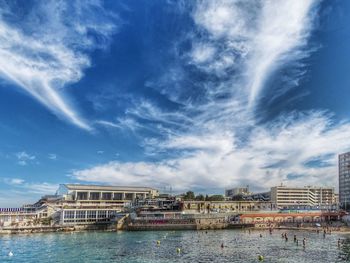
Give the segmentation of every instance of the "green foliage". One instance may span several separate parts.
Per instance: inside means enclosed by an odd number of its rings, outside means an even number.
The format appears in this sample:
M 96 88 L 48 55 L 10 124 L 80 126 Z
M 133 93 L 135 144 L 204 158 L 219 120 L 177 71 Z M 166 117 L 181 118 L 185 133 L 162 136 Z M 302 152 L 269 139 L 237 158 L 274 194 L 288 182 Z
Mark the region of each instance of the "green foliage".
M 195 199 L 195 200 L 200 201 L 204 201 L 205 199 L 204 195 L 200 194 L 196 196 Z
M 195 200 L 195 195 L 193 191 L 188 191 L 184 196 L 184 200 Z
M 46 225 L 50 225 L 52 218 L 50 217 L 45 217 L 47 218 L 43 218 L 40 220 L 41 224 Z
M 209 196 L 207 200 L 208 201 L 224 201 L 225 199 L 223 195 L 211 195 L 213 196 Z

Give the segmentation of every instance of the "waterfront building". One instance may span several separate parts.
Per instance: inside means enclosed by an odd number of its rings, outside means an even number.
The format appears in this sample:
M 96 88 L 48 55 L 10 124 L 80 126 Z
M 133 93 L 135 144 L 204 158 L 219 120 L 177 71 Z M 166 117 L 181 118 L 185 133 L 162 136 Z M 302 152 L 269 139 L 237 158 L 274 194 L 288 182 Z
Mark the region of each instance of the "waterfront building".
M 31 211 L 27 211 L 26 209 L 22 208 L 0 208 L 0 228 L 7 227 L 15 227 L 20 225 L 23 226 L 28 226 L 39 220 L 42 216 L 42 214 Z
M 48 195 L 44 196 L 34 204 L 29 205 L 25 205 L 21 208 L 17 209 L 0 209 L 0 227 L 15 226 L 19 226 L 61 225 L 86 225 L 100 223 L 108 223 L 115 218 L 118 213 L 123 212 L 132 205 L 143 200 L 154 198 L 158 196 L 158 192 L 155 188 L 143 187 L 117 186 L 93 185 L 71 184 L 61 184 L 55 195 Z
M 230 198 L 237 195 L 248 195 L 249 193 L 249 188 L 248 186 L 246 187 L 242 187 L 226 189 L 225 192 L 225 196 L 226 198 Z
M 235 195 L 230 198 L 230 200 L 237 201 L 270 201 L 270 191 L 268 192 L 256 193 L 244 194 L 246 195 L 242 194 Z
M 350 209 L 350 152 L 348 152 L 339 155 L 338 163 L 339 173 L 339 204 L 341 208 L 348 210 Z
M 269 211 L 276 210 L 277 208 L 275 203 L 267 201 L 201 201 L 192 200 L 188 201 L 184 201 L 180 202 L 180 208 L 183 212 L 190 213 L 237 213 L 255 211 Z
M 121 212 L 135 202 L 147 199 L 151 199 L 158 196 L 158 190 L 153 188 L 145 187 L 115 186 L 93 185 L 71 184 L 62 184 L 59 188 L 57 194 L 62 197 L 61 204 L 61 209 L 59 215 L 59 221 L 61 225 L 71 224 L 73 225 L 97 223 L 107 223 L 114 218 L 116 214 Z
M 92 202 L 99 203 L 97 202 L 116 203 L 129 203 L 138 199 L 153 198 L 158 195 L 158 190 L 153 188 L 145 187 L 116 186 L 94 185 L 72 184 L 61 184 L 58 190 L 58 195 L 62 196 L 65 201 L 82 202 Z
M 281 185 L 282 186 L 278 186 L 272 187 L 270 192 L 271 198 L 271 202 L 275 202 L 278 208 L 291 208 L 295 209 L 304 208 L 311 208 L 315 207 L 321 209 L 326 208 L 328 209 L 332 207 L 334 200 L 334 187 L 313 187 L 309 186 L 301 187 L 289 187 Z

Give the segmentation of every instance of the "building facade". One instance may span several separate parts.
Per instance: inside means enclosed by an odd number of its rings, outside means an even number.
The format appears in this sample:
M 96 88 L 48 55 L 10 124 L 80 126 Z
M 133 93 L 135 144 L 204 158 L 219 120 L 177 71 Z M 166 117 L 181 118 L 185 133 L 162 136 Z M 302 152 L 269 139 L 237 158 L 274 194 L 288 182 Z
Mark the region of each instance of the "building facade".
M 231 213 L 238 213 L 256 211 L 272 211 L 277 209 L 276 205 L 272 202 L 260 201 L 201 201 L 192 200 L 188 201 L 181 201 L 180 206 L 180 210 L 187 213 Z
M 59 186 L 58 195 L 62 197 L 60 204 L 59 221 L 61 225 L 73 225 L 99 223 L 108 223 L 117 214 L 123 211 L 125 207 L 131 206 L 131 204 L 140 200 L 150 199 L 158 196 L 158 190 L 147 187 L 136 187 L 92 185 L 70 184 L 64 184 Z
M 340 154 L 338 159 L 339 177 L 339 204 L 341 208 L 348 210 L 350 209 L 350 152 Z
M 279 208 L 288 208 L 292 207 L 296 209 L 301 208 L 306 208 L 315 207 L 320 209 L 325 208 L 331 207 L 334 203 L 335 198 L 334 195 L 334 188 L 330 187 L 295 187 L 277 186 L 271 188 L 270 197 L 272 202 L 276 203 Z
M 236 188 L 226 189 L 225 192 L 225 197 L 229 197 L 228 198 L 238 195 L 245 195 L 249 194 L 249 188 L 247 187 L 238 187 L 240 188 Z

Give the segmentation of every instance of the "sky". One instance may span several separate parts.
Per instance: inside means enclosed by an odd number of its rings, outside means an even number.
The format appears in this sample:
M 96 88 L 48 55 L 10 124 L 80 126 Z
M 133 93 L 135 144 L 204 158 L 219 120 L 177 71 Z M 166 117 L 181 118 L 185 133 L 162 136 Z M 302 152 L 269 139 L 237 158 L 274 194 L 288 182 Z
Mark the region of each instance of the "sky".
M 54 194 L 60 183 L 102 184 L 148 186 L 157 188 L 164 192 L 179 193 L 190 190 L 205 194 L 222 194 L 225 188 L 249 185 L 251 191 L 268 191 L 270 187 L 282 184 L 297 186 L 313 185 L 338 187 L 337 154 L 350 150 L 350 73 L 350 1 L 290 0 L 253 1 L 246 0 L 168 1 L 128 1 L 0 0 L 0 207 L 16 207 L 33 202 L 45 194 Z

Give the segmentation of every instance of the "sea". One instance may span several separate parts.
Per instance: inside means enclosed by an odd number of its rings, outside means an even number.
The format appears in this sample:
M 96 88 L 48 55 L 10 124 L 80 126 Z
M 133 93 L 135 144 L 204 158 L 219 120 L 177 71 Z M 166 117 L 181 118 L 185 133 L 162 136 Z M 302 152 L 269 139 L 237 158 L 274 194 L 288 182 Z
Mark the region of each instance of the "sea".
M 125 232 L 77 232 L 55 233 L 0 235 L 0 262 L 32 263 L 45 262 L 72 262 L 76 263 L 85 262 L 103 263 L 107 262 L 130 263 L 139 263 L 198 262 L 299 262 L 350 262 L 350 235 L 331 233 L 324 237 L 322 232 L 290 231 L 274 230 L 271 234 L 264 230 L 218 230 L 198 231 L 189 230 L 185 231 L 155 231 Z M 288 241 L 281 235 L 286 232 Z M 299 242 L 293 242 L 295 234 Z M 302 245 L 305 237 L 305 247 Z

